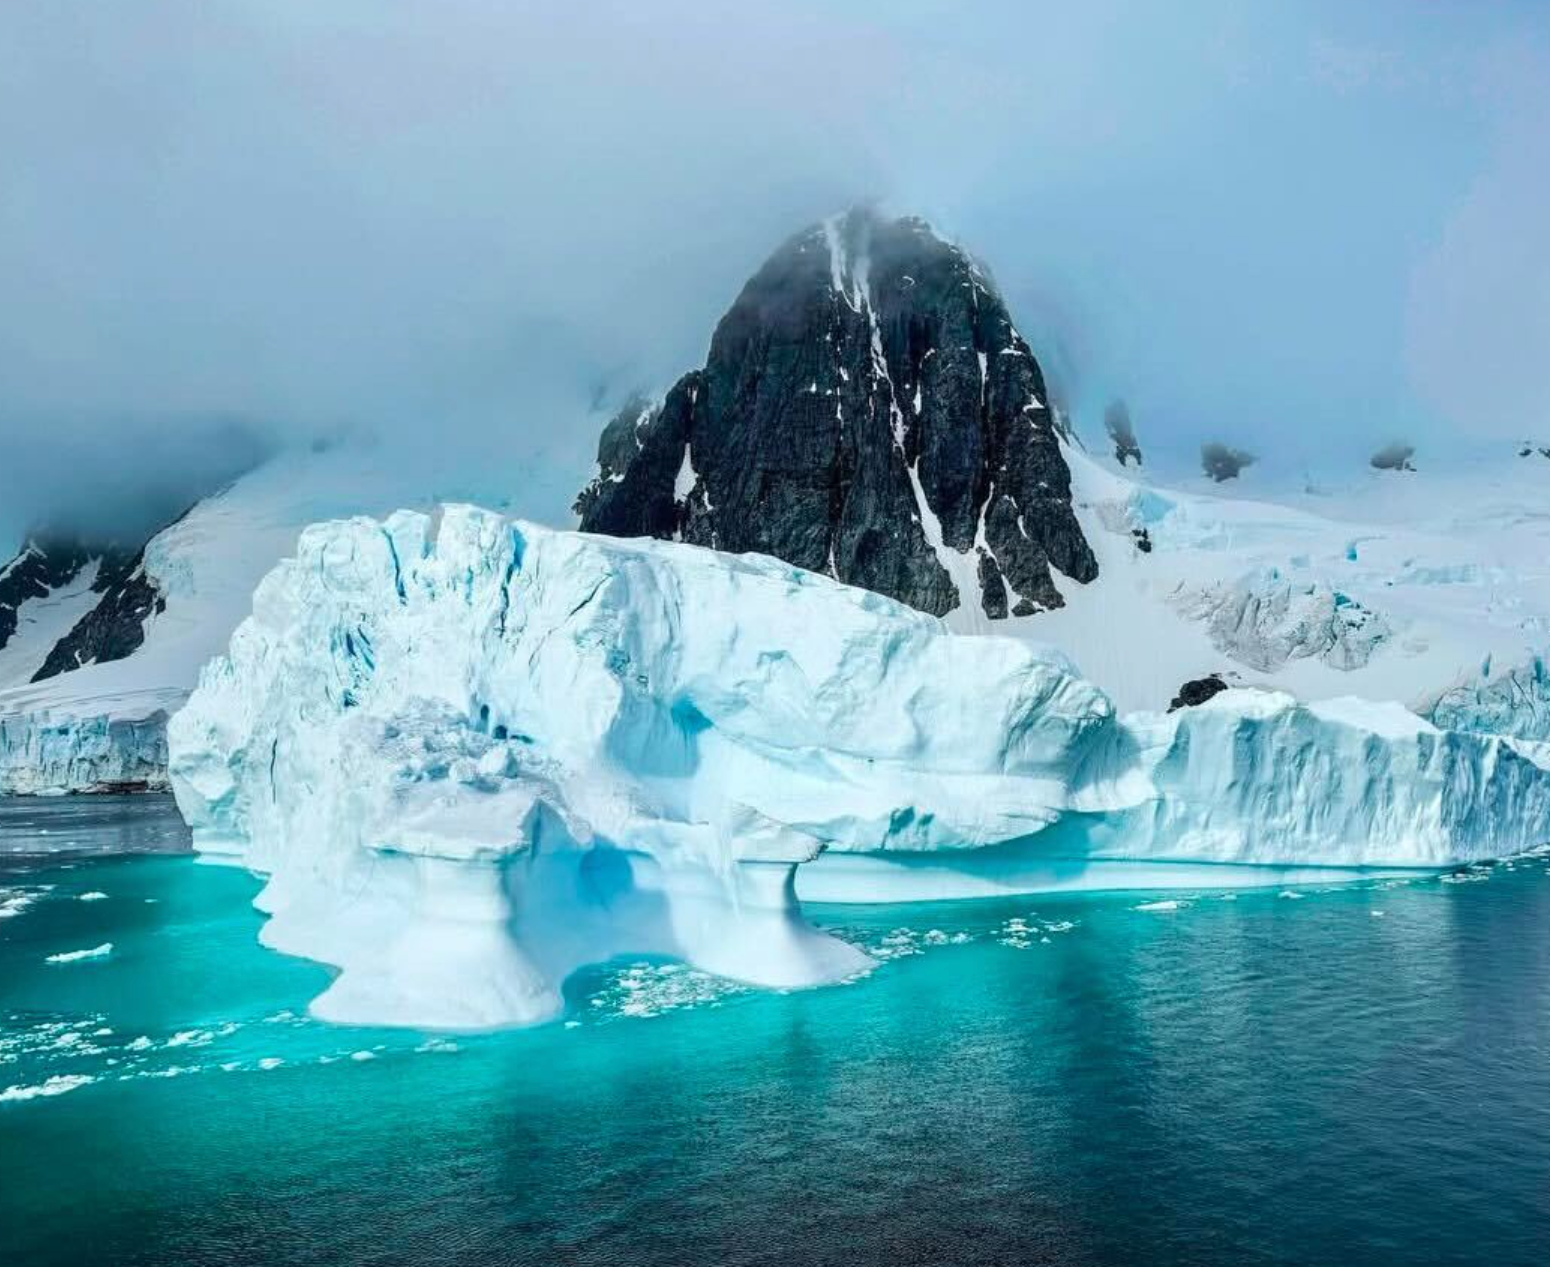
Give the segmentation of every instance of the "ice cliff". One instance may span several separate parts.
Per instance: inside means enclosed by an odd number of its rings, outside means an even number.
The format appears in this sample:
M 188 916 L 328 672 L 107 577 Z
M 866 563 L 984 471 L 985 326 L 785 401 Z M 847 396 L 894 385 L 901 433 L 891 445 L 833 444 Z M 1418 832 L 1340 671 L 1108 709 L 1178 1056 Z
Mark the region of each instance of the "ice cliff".
M 166 712 L 158 709 L 144 717 L 74 716 L 40 712 L 0 718 L 0 795 L 60 795 L 79 791 L 106 792 L 165 790 L 167 786 Z
M 1348 703 L 1305 707 L 1278 693 L 1227 691 L 1197 709 L 1120 720 L 1108 698 L 1061 657 L 1014 638 L 950 636 L 932 616 L 768 558 L 554 531 L 463 506 L 433 518 L 415 512 L 317 525 L 257 589 L 252 613 L 169 726 L 171 783 L 199 847 L 267 872 L 265 942 L 342 969 L 314 1010 L 334 1019 L 466 1028 L 538 1021 L 558 1013 L 562 981 L 578 966 L 622 953 L 667 954 L 742 980 L 784 987 L 836 979 L 865 967 L 864 955 L 804 922 L 795 873 L 822 853 L 866 867 L 908 857 L 951 869 L 1012 850 L 1079 868 L 1107 860 L 1426 866 L 1514 851 L 1541 840 L 1550 817 L 1550 775 L 1495 738 L 1442 732 L 1401 709 Z

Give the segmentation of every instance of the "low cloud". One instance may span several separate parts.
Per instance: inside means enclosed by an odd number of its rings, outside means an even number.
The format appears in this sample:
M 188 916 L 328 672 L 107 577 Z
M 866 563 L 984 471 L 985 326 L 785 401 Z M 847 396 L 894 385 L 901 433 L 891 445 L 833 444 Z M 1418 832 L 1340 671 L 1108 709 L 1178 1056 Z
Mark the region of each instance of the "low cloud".
M 864 197 L 927 215 L 987 260 L 1081 425 L 1100 437 L 1103 404 L 1123 393 L 1153 451 L 1190 455 L 1212 434 L 1264 451 L 1499 427 L 1515 437 L 1540 388 L 1524 367 L 1544 348 L 1542 101 L 1478 93 L 1469 77 L 1507 47 L 1542 53 L 1547 37 L 1531 6 L 1313 4 L 1276 12 L 1213 0 L 1181 10 L 1103 0 L 1090 5 L 818 4 L 595 3 L 580 9 L 473 1 L 164 0 L 130 7 L 63 0 L 0 9 L 0 205 L 0 546 L 26 519 L 95 503 L 141 513 L 99 490 L 198 482 L 229 419 L 258 444 L 304 443 L 345 430 L 510 471 L 514 505 L 532 466 L 586 470 L 598 425 L 588 411 L 638 385 L 658 387 L 702 360 L 713 324 L 767 252 L 799 225 Z M 1465 359 L 1486 366 L 1502 397 L 1483 410 L 1428 370 L 1460 336 L 1439 314 L 1468 312 Z

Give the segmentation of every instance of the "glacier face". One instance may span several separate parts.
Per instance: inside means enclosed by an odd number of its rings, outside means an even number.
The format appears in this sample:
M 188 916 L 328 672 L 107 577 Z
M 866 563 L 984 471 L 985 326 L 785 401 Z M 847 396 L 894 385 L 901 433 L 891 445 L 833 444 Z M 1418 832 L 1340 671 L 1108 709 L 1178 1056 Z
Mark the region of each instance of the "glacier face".
M 798 867 L 847 855 L 862 872 L 914 859 L 950 873 L 1008 854 L 1077 869 L 1108 861 L 1431 867 L 1535 845 L 1550 822 L 1550 775 L 1496 738 L 1443 732 L 1400 708 L 1347 701 L 1304 707 L 1283 693 L 1228 691 L 1195 710 L 1119 718 L 1107 696 L 1058 655 L 1019 639 L 951 636 L 936 618 L 767 558 L 553 531 L 468 507 L 447 507 L 438 520 L 418 512 L 316 525 L 257 589 L 251 615 L 169 726 L 171 783 L 199 847 L 267 872 L 265 942 L 342 969 L 314 1010 L 333 1019 L 480 1028 L 555 1016 L 564 978 L 580 965 L 624 953 L 665 953 L 746 981 L 787 986 L 837 979 L 865 967 L 865 956 L 804 922 L 796 894 Z
M 61 795 L 74 792 L 165 791 L 168 787 L 167 768 L 166 712 L 159 708 L 142 717 L 58 714 L 45 710 L 0 717 L 0 795 Z
M 1523 662 L 1492 673 L 1493 665 L 1488 657 L 1479 675 L 1456 684 L 1441 692 L 1425 713 L 1436 725 L 1454 729 L 1506 735 L 1525 740 L 1539 742 L 1550 741 L 1550 673 L 1542 656 L 1535 654 Z

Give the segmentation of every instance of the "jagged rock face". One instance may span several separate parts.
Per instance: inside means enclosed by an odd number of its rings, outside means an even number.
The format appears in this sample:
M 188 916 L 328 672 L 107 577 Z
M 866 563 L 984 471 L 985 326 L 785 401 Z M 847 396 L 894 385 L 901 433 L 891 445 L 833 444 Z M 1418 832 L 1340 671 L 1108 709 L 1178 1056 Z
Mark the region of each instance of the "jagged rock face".
M 20 608 L 30 599 L 44 599 L 75 580 L 94 562 L 98 567 L 90 589 L 101 598 L 50 650 L 42 666 L 30 678 L 37 683 L 85 664 L 123 659 L 143 644 L 145 619 L 165 609 L 165 601 L 143 568 L 143 551 L 111 542 L 92 542 L 66 532 L 41 532 L 32 534 L 16 557 L 0 571 L 0 650 L 17 631 Z
M 36 533 L 30 536 L 16 556 L 0 572 L 0 650 L 4 649 L 16 632 L 19 612 L 24 603 L 32 599 L 41 599 L 74 580 L 91 561 L 92 551 L 83 543 L 65 536 L 45 533 Z
M 940 615 L 975 601 L 992 619 L 1062 606 L 1050 569 L 1084 584 L 1097 576 L 1096 561 L 1071 508 L 1070 477 L 1040 368 L 987 275 L 964 251 L 941 240 L 919 219 L 886 220 L 864 210 L 793 236 L 754 276 L 716 329 L 706 366 L 683 377 L 655 409 L 633 400 L 606 429 L 599 447 L 600 474 L 576 502 L 583 529 L 614 535 L 680 539 L 725 550 L 762 552 Z M 961 594 L 953 572 L 978 584 L 979 594 Z
M 104 663 L 128 657 L 144 643 L 146 619 L 165 610 L 165 600 L 143 567 L 143 548 L 131 555 L 118 554 L 105 557 L 93 588 L 104 598 L 57 643 L 32 679 L 36 683 L 89 663 Z

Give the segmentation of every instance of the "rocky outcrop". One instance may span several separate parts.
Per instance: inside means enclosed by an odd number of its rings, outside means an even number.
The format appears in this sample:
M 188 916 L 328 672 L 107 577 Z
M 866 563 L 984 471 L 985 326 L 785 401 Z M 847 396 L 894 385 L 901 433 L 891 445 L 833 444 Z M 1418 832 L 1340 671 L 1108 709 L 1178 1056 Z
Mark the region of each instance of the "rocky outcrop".
M 46 598 L 76 579 L 98 554 L 87 544 L 66 534 L 38 532 L 30 535 L 18 553 L 0 572 L 0 650 L 4 649 L 16 633 L 21 609 L 30 600 Z
M 15 637 L 23 608 L 29 601 L 50 599 L 71 584 L 96 596 L 80 617 L 51 647 L 29 681 L 40 682 L 90 663 L 104 663 L 128 657 L 144 643 L 146 619 L 165 610 L 165 599 L 144 566 L 144 545 L 92 540 L 67 531 L 39 531 L 31 534 L 15 558 L 0 571 L 0 651 Z
M 655 406 L 633 399 L 606 428 L 599 446 L 599 474 L 575 503 L 584 531 L 680 540 L 735 552 L 760 552 L 939 614 L 975 603 L 992 619 L 1062 607 L 1054 572 L 1082 584 L 1096 579 L 1097 563 L 1072 510 L 1062 425 L 1049 402 L 1041 369 L 983 267 L 917 219 L 889 219 L 858 209 L 795 235 L 755 275 L 716 328 L 705 367 L 687 374 Z
M 1379 449 L 1370 459 L 1370 465 L 1376 469 L 1414 472 L 1415 468 L 1411 461 L 1415 451 L 1415 446 L 1402 443 L 1394 443 Z
M 1218 483 L 1237 477 L 1243 469 L 1256 461 L 1256 457 L 1249 452 L 1231 447 L 1219 442 L 1206 442 L 1201 449 L 1201 460 L 1204 473 Z
M 1203 678 L 1185 681 L 1169 705 L 1167 711 L 1171 713 L 1184 708 L 1197 707 L 1229 688 L 1219 675 L 1211 674 Z
M 165 600 L 144 568 L 143 549 L 127 557 L 121 555 L 105 559 L 93 588 L 104 596 L 53 648 L 31 680 L 38 682 L 87 664 L 108 662 L 128 657 L 144 643 L 146 619 L 165 610 Z
M 1143 464 L 1142 454 L 1127 405 L 1122 399 L 1116 399 L 1106 409 L 1104 419 L 1105 429 L 1112 443 L 1115 459 L 1123 466 L 1133 461 L 1137 468 Z

